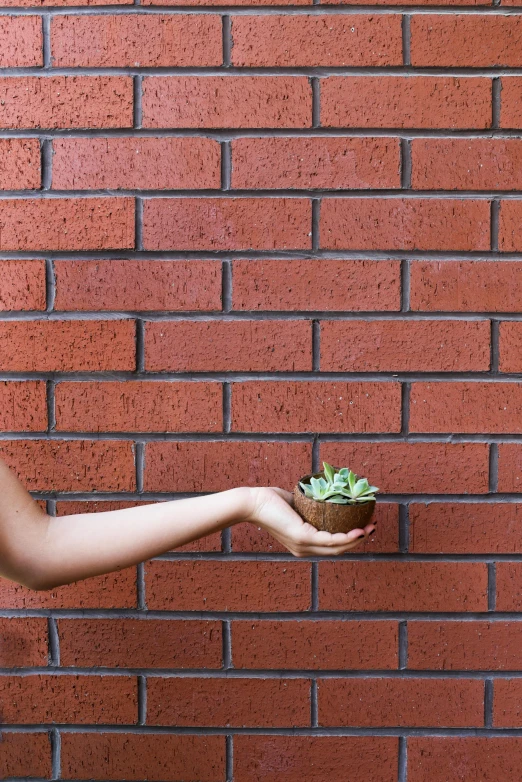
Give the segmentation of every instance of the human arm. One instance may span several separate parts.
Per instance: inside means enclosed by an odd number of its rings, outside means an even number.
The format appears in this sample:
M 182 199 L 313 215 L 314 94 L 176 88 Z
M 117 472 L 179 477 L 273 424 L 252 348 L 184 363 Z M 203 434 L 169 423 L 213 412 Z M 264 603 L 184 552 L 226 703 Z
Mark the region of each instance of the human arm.
M 0 575 L 34 589 L 47 589 L 130 566 L 240 522 L 250 522 L 260 526 L 280 541 L 296 556 L 337 555 L 353 548 L 374 529 L 373 524 L 345 535 L 320 532 L 304 522 L 291 506 L 292 494 L 279 488 L 259 487 L 239 487 L 208 495 L 107 512 L 52 517 L 43 512 L 11 470 L 0 460 Z

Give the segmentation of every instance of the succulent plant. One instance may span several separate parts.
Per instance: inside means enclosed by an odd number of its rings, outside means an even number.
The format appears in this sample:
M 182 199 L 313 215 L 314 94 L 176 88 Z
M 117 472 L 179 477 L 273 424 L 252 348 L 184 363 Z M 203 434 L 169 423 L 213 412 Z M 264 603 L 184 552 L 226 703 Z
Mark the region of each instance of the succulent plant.
M 371 501 L 375 499 L 374 493 L 379 491 L 378 487 L 370 486 L 366 478 L 360 478 L 348 468 L 341 468 L 337 473 L 329 463 L 323 462 L 324 476 L 319 478 L 312 477 L 309 484 L 298 482 L 308 498 L 321 502 L 327 502 L 339 504 L 351 504 Z

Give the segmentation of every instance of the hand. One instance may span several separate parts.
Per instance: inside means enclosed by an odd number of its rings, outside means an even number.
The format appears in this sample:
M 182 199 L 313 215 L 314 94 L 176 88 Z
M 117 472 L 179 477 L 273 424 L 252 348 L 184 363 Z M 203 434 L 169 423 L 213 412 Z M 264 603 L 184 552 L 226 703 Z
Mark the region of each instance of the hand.
M 319 530 L 304 521 L 293 508 L 293 494 L 280 488 L 262 487 L 251 488 L 251 511 L 244 520 L 258 525 L 278 540 L 296 557 L 317 556 L 336 556 L 353 549 L 371 534 L 375 527 L 372 523 L 361 529 L 355 529 L 347 533 L 331 533 Z

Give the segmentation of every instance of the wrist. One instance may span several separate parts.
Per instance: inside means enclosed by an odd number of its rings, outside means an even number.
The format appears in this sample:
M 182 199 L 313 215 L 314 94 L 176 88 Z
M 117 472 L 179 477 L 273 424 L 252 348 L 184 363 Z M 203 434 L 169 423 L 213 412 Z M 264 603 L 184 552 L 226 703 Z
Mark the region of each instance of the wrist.
M 230 489 L 226 491 L 230 498 L 230 511 L 225 526 L 229 527 L 235 524 L 250 520 L 249 517 L 251 517 L 254 511 L 254 504 L 253 491 L 251 487 L 242 486 Z

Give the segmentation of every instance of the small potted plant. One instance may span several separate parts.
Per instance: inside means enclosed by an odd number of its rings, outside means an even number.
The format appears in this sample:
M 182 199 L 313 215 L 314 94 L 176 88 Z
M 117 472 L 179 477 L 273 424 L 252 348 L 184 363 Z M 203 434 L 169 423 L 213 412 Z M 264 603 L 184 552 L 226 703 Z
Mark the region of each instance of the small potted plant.
M 353 529 L 364 528 L 369 522 L 376 505 L 374 493 L 379 491 L 378 487 L 370 486 L 366 478 L 360 478 L 348 468 L 335 468 L 323 461 L 323 471 L 303 477 L 294 488 L 294 508 L 304 520 L 318 529 L 332 533 L 341 532 L 346 533 Z

